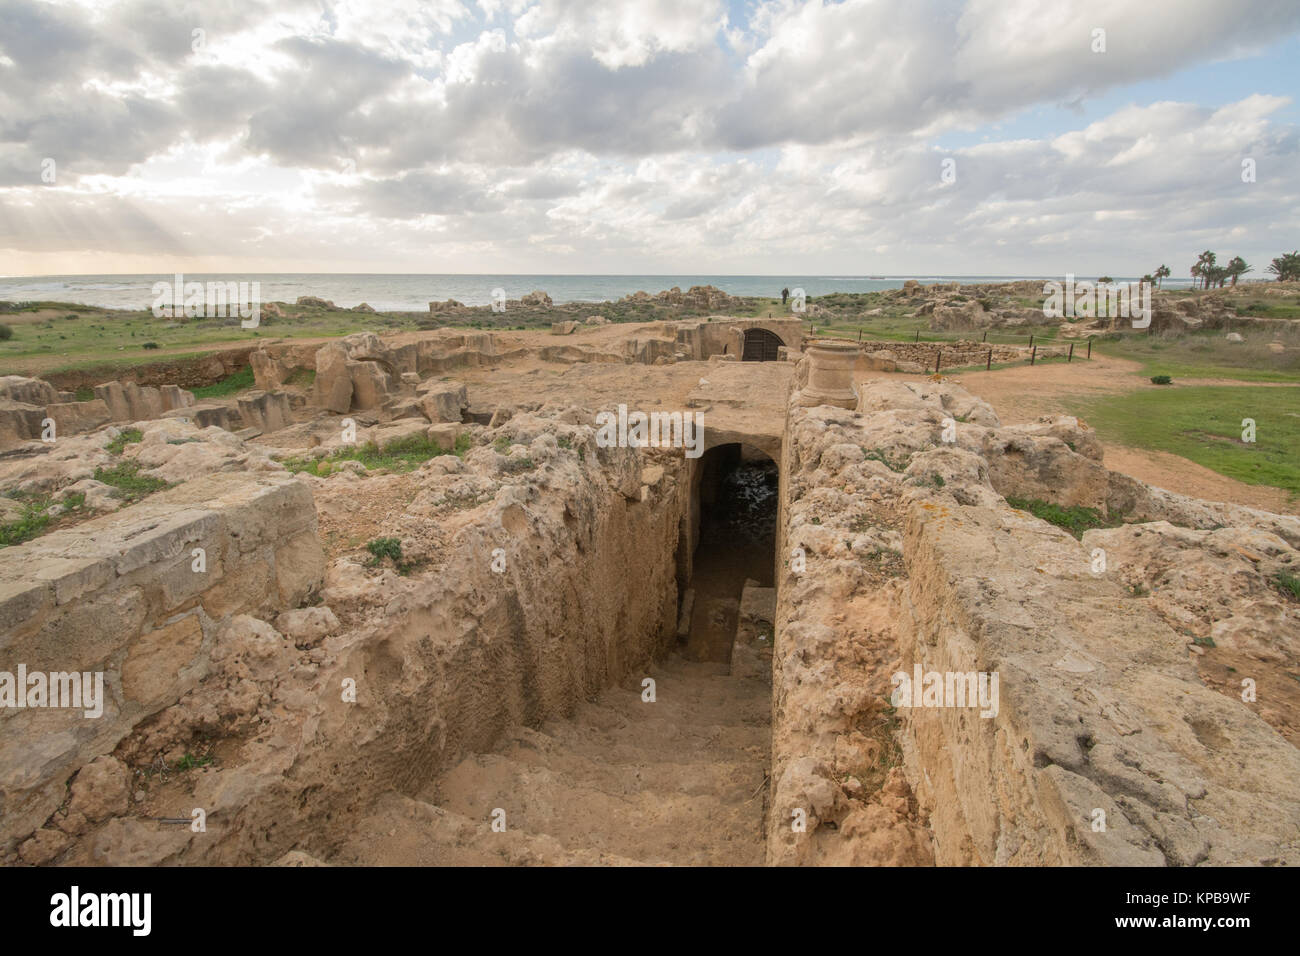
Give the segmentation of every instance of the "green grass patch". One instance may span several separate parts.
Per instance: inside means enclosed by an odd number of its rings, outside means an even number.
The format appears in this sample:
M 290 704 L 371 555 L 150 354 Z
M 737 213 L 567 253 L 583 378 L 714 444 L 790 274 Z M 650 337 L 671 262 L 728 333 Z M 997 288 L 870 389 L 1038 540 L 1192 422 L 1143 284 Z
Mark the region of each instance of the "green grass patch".
M 292 371 L 285 381 L 285 385 L 306 389 L 311 388 L 314 384 L 316 373 L 314 369 L 298 368 Z
M 105 446 L 106 450 L 115 455 L 119 455 L 123 453 L 125 446 L 129 443 L 138 443 L 142 441 L 143 437 L 143 432 L 138 429 L 131 428 L 122 431 Z
M 49 511 L 56 503 L 50 495 L 16 494 L 7 496 L 22 503 L 24 509 L 17 519 L 0 525 L 0 547 L 19 544 L 39 536 L 46 531 L 56 516 Z M 62 506 L 61 514 L 84 511 L 85 505 L 85 493 L 67 493 L 57 504 Z
M 253 387 L 255 383 L 253 371 L 251 365 L 242 368 L 214 384 L 193 389 L 194 396 L 200 400 L 225 397 Z
M 1126 333 L 1109 333 L 1095 338 L 1094 350 L 1097 354 L 1139 361 L 1142 365 L 1142 374 L 1147 377 L 1167 376 L 1173 379 L 1225 379 L 1250 382 L 1300 382 L 1300 336 L 1296 332 L 1283 337 L 1284 343 L 1293 347 L 1279 353 L 1269 348 L 1276 332 L 1242 332 L 1243 343 L 1229 343 L 1224 330 L 1214 330 L 1152 336 Z
M 1007 502 L 1011 507 L 1028 512 L 1038 518 L 1064 529 L 1077 538 L 1081 538 L 1084 532 L 1098 528 L 1115 527 L 1123 523 L 1118 515 L 1105 516 L 1097 509 L 1081 506 L 1073 506 L 1065 507 L 1039 499 L 1031 499 L 1008 497 Z
M 138 462 L 125 461 L 111 468 L 99 467 L 95 472 L 94 479 L 113 488 L 113 494 L 129 503 L 136 502 L 153 493 L 169 487 L 168 483 L 164 480 L 140 474 L 141 467 Z
M 1300 579 L 1293 575 L 1285 571 L 1279 571 L 1275 577 L 1274 580 L 1280 590 L 1287 594 L 1294 600 L 1300 600 Z
M 13 521 L 0 525 L 0 548 L 22 543 L 40 535 L 53 518 L 48 512 L 49 502 L 45 500 L 25 503 L 22 514 Z
M 450 454 L 462 458 L 472 445 L 470 435 L 466 432 L 458 435 L 452 448 L 448 449 L 431 439 L 420 435 L 414 435 L 391 442 L 381 450 L 373 441 L 359 446 L 340 449 L 322 458 L 291 457 L 280 460 L 291 473 L 305 472 L 318 477 L 326 477 L 334 471 L 336 464 L 345 461 L 358 461 L 368 470 L 385 470 L 401 473 L 412 471 L 431 458 Z
M 1146 389 L 1128 394 L 1071 403 L 1070 412 L 1087 419 L 1103 442 L 1113 442 L 1140 449 L 1153 449 L 1179 455 L 1226 476 L 1250 484 L 1272 486 L 1286 490 L 1293 496 L 1300 494 L 1300 404 L 1300 388 L 1202 386 L 1171 389 Z M 1244 441 L 1244 418 L 1255 421 L 1255 442 Z

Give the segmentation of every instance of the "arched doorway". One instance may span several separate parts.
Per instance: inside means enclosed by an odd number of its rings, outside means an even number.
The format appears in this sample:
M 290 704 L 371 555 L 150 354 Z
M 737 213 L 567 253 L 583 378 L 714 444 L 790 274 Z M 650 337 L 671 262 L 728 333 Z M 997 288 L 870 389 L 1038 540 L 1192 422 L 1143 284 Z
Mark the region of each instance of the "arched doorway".
M 769 330 L 761 328 L 753 328 L 745 331 L 742 361 L 775 361 L 778 357 L 778 350 L 785 344 L 779 336 Z

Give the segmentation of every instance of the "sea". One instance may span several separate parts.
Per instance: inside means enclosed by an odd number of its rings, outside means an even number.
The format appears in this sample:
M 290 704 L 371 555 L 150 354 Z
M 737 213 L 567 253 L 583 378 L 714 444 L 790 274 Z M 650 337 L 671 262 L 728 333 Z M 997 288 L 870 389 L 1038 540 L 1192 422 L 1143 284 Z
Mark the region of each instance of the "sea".
M 185 282 L 259 282 L 260 302 L 294 302 L 300 296 L 313 295 L 348 309 L 364 302 L 379 311 L 427 311 L 429 302 L 453 299 L 470 306 L 490 305 L 494 289 L 503 289 L 508 300 L 536 290 L 546 291 L 556 303 L 614 301 L 640 290 L 653 294 L 670 288 L 712 285 L 734 296 L 777 297 L 783 288 L 803 290 L 806 296 L 873 291 L 900 288 L 906 279 L 916 279 L 925 284 L 940 282 L 985 283 L 1033 279 L 1062 281 L 1063 277 L 922 275 L 896 276 L 657 275 L 394 274 L 185 273 Z M 54 301 L 118 309 L 149 309 L 157 297 L 152 291 L 155 283 L 174 283 L 174 274 L 150 275 L 69 275 L 26 277 L 0 277 L 0 301 Z M 1190 280 L 1165 280 L 1167 289 L 1190 285 Z M 1136 281 L 1136 277 L 1115 277 L 1117 281 Z M 1096 279 L 1082 274 L 1075 279 Z

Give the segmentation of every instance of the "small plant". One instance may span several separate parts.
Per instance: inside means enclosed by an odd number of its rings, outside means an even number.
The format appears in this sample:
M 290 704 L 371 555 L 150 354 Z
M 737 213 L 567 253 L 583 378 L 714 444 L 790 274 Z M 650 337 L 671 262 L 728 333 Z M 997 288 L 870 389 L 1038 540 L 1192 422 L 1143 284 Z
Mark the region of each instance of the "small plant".
M 1172 384 L 1172 378 L 1168 375 L 1157 375 L 1151 377 L 1150 381 L 1154 384 L 1159 385 L 1168 385 Z
M 1293 575 L 1285 571 L 1279 571 L 1275 576 L 1274 580 L 1279 588 L 1284 594 L 1288 594 L 1293 600 L 1300 600 L 1300 579 Z
M 1197 646 L 1213 648 L 1217 646 L 1216 645 L 1212 637 L 1207 635 L 1200 637 L 1194 637 L 1192 643 Z
M 140 463 L 132 461 L 125 461 L 111 468 L 101 467 L 95 470 L 94 479 L 114 488 L 113 496 L 124 499 L 128 503 L 133 503 L 155 492 L 170 487 L 164 480 L 140 474 Z
M 121 455 L 123 452 L 127 443 L 140 443 L 143 439 L 143 434 L 141 430 L 132 428 L 123 430 L 105 446 L 106 450 L 115 455 Z
M 1122 523 L 1118 514 L 1112 513 L 1109 517 L 1105 516 L 1097 509 L 1081 506 L 1064 507 L 1038 499 L 1028 499 L 1008 497 L 1006 502 L 1013 508 L 1028 512 L 1039 518 L 1064 529 L 1077 538 L 1081 538 L 1085 531 L 1098 528 L 1115 527 Z
M 213 758 L 209 755 L 196 756 L 187 752 L 177 763 L 175 769 L 180 772 L 188 771 L 206 766 L 212 763 Z
M 27 503 L 19 518 L 6 524 L 0 524 L 0 547 L 19 544 L 38 536 L 53 519 L 48 512 L 48 498 Z
M 8 340 L 12 338 L 13 334 L 13 330 L 8 324 L 0 324 L 0 341 Z
M 143 343 L 142 348 L 149 350 L 155 350 L 159 348 L 158 343 L 151 341 Z
M 506 454 L 513 443 L 509 436 L 502 435 L 495 440 L 494 445 L 494 449 L 500 454 Z
M 567 436 L 561 436 L 557 438 L 557 446 L 566 450 L 571 450 L 573 446 L 571 437 Z
M 400 567 L 402 560 L 402 551 L 399 539 L 392 537 L 383 537 L 374 539 L 367 543 L 366 548 L 373 555 L 372 566 L 380 564 L 384 558 L 390 559 L 394 565 Z
M 502 466 L 502 471 L 508 474 L 514 474 L 532 470 L 536 465 L 530 457 L 522 457 L 517 459 L 508 459 L 506 463 Z
M 877 461 L 883 464 L 892 471 L 897 472 L 903 471 L 907 466 L 907 461 L 896 461 L 891 459 L 886 453 L 879 449 L 864 449 L 865 460 L 872 460 Z

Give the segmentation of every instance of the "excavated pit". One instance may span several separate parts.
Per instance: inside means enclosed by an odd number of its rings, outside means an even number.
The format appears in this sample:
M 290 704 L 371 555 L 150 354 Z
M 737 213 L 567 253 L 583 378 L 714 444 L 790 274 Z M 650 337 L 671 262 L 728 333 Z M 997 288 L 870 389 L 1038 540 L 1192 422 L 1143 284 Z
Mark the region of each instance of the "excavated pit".
M 1106 469 L 1095 434 L 1067 415 L 1005 427 L 989 405 L 947 381 L 860 380 L 856 409 L 799 404 L 808 363 L 691 361 L 624 367 L 613 329 L 601 358 L 499 352 L 492 336 L 437 335 L 391 345 L 369 336 L 253 357 L 262 384 L 315 364 L 311 412 L 282 393 L 242 409 L 243 433 L 203 426 L 233 409 L 178 406 L 114 449 L 122 429 L 92 431 L 0 459 L 0 487 L 44 494 L 124 463 L 173 486 L 121 512 L 71 518 L 47 535 L 0 552 L 0 666 L 103 672 L 108 693 L 102 721 L 52 709 L 0 713 L 0 862 L 75 864 L 871 864 L 875 865 L 1300 863 L 1300 757 L 1283 677 L 1296 668 L 1297 607 L 1270 582 L 1300 566 L 1300 519 L 1178 496 Z M 708 437 L 699 459 L 675 449 L 600 446 L 593 417 L 635 395 L 645 407 L 700 411 Z M 959 706 L 894 706 L 894 676 L 917 669 L 944 674 L 999 673 L 1002 705 L 987 715 Z M 284 462 L 336 453 L 344 414 L 378 450 L 427 437 L 466 446 L 404 470 L 345 461 L 288 475 Z M 637 362 L 710 352 L 738 338 L 731 322 L 641 330 L 628 352 Z M 1007 497 L 1098 509 L 1125 523 L 1073 536 L 1007 504 Z M 127 416 L 163 397 L 119 387 Z M 1237 671 L 1259 677 L 1259 701 L 1241 698 Z M 173 826 L 201 807 L 207 829 Z M 1096 547 L 1111 555 L 1110 571 L 1094 569 Z M 365 544 L 388 541 L 382 561 Z
M 735 442 L 709 449 L 695 469 L 693 508 L 699 511 L 699 534 L 693 562 L 693 573 L 687 587 L 690 615 L 689 626 L 681 652 L 686 659 L 730 664 L 746 587 L 772 589 L 778 490 L 778 467 L 765 453 Z
M 660 580 L 673 586 L 662 598 L 677 605 L 677 639 L 656 645 L 652 658 L 627 669 L 621 678 L 559 715 L 526 711 L 522 720 L 502 730 L 492 747 L 472 750 L 455 763 L 403 788 L 383 793 L 343 828 L 352 834 L 341 846 L 319 851 L 330 862 L 354 864 L 645 863 L 756 865 L 763 862 L 770 737 L 770 654 L 775 593 L 772 587 L 778 490 L 777 464 L 764 453 L 737 441 L 712 448 L 697 461 L 677 460 L 668 465 L 682 482 L 662 523 L 679 531 L 674 549 L 660 551 Z M 587 581 L 608 555 L 592 550 L 571 574 Z M 733 666 L 733 645 L 739 646 L 745 666 Z M 589 530 L 567 523 L 579 537 Z

